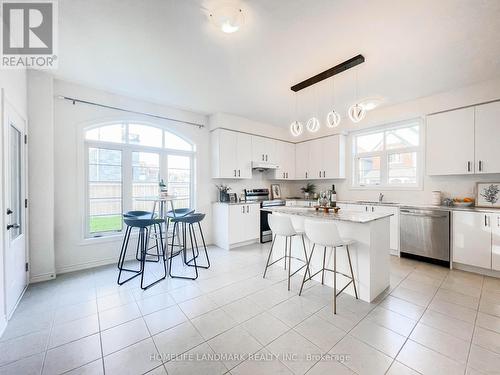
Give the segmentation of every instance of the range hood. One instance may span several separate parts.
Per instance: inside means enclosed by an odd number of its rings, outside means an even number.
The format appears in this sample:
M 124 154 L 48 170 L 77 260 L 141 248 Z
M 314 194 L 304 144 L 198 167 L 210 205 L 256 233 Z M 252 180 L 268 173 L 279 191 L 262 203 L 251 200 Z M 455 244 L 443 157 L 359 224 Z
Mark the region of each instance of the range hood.
M 257 162 L 253 161 L 252 164 L 252 169 L 262 172 L 266 171 L 267 170 L 274 170 L 278 168 L 278 165 L 266 162 Z

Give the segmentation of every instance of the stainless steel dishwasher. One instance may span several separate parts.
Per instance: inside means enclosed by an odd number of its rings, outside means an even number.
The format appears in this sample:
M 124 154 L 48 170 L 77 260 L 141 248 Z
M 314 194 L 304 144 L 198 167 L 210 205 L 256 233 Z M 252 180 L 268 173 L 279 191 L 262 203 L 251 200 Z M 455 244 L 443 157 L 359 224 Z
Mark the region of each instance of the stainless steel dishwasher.
M 432 209 L 400 208 L 400 236 L 401 240 L 400 249 L 401 256 L 422 260 L 444 265 L 449 265 L 450 259 L 450 211 L 442 209 Z

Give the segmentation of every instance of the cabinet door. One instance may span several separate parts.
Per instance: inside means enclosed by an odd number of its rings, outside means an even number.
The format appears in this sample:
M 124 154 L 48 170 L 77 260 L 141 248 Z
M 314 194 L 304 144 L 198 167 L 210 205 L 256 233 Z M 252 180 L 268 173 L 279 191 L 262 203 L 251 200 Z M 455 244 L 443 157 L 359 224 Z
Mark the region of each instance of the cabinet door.
M 500 215 L 496 214 L 491 214 L 492 240 L 492 269 L 500 271 Z
M 252 136 L 252 161 L 262 162 L 275 163 L 277 162 L 276 151 L 276 141 L 268 138 L 256 136 Z
M 296 167 L 295 174 L 296 179 L 307 179 L 311 177 L 308 170 L 309 164 L 309 142 L 303 142 L 296 144 L 296 153 L 295 157 L 296 163 L 295 162 Z
M 322 139 L 322 154 L 323 164 L 324 178 L 328 179 L 337 178 L 345 178 L 345 137 L 341 135 L 336 135 Z
M 490 224 L 492 215 L 482 213 L 464 212 L 457 211 L 453 213 L 453 261 L 464 264 L 489 269 L 491 268 L 491 264 L 492 248 L 491 243 L 492 237 Z
M 285 143 L 284 149 L 285 151 L 284 155 L 285 165 L 286 166 L 285 171 L 286 175 L 286 179 L 295 179 L 295 144 L 291 143 Z
M 476 173 L 500 173 L 500 158 L 499 154 L 500 146 L 500 102 L 494 102 L 475 107 L 475 153 Z
M 274 172 L 274 179 L 286 179 L 286 174 L 289 163 L 287 160 L 287 147 L 288 143 L 279 141 L 276 141 L 276 163 L 278 167 Z
M 229 244 L 234 244 L 239 243 L 245 241 L 245 229 L 245 205 L 238 205 L 229 205 Z
M 426 166 L 428 175 L 454 175 L 474 173 L 474 108 L 471 107 L 428 116 L 427 119 Z
M 246 134 L 238 133 L 237 138 L 237 160 L 238 178 L 252 179 L 252 147 L 251 136 Z
M 372 206 L 375 210 L 372 212 L 387 214 L 393 214 L 390 218 L 390 246 L 391 250 L 399 251 L 399 240 L 400 236 L 399 217 L 399 208 L 395 207 L 383 206 Z
M 323 139 L 318 139 L 309 142 L 309 165 L 308 170 L 310 173 L 310 179 L 322 179 L 323 177 L 324 166 L 323 159 Z
M 238 170 L 237 155 L 238 150 L 237 143 L 238 133 L 234 132 L 221 130 L 219 134 L 219 169 L 221 178 L 233 178 L 237 177 L 237 168 Z
M 244 224 L 245 241 L 248 241 L 260 238 L 260 204 L 251 204 L 249 205 L 245 205 Z

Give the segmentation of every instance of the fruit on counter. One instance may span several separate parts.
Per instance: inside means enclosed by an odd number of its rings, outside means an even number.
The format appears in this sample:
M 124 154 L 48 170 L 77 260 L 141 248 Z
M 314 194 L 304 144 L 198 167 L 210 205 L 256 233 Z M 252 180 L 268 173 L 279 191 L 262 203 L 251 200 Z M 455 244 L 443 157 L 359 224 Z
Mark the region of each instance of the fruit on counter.
M 453 201 L 456 202 L 463 202 L 467 203 L 474 202 L 474 199 L 472 198 L 467 197 L 465 198 L 454 198 Z

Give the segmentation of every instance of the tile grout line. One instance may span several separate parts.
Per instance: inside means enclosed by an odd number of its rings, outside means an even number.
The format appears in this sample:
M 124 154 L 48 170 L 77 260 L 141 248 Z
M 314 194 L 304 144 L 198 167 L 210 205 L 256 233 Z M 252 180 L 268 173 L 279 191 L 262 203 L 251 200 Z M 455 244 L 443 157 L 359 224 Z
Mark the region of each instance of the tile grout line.
M 464 372 L 465 375 L 467 371 L 467 368 L 469 365 L 470 354 L 471 352 L 477 325 L 477 317 L 478 319 L 480 305 L 483 292 L 484 284 L 484 277 L 483 277 L 481 285 L 481 291 L 479 299 L 478 307 L 476 313 L 474 322 L 473 331 L 469 345 L 469 349 L 467 355 L 466 364 Z

